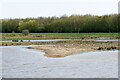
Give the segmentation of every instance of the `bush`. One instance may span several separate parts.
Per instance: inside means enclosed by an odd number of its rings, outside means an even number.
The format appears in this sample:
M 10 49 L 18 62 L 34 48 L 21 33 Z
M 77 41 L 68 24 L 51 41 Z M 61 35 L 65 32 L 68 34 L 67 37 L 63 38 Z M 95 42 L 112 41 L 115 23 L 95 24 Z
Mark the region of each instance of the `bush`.
M 29 34 L 29 30 L 23 30 L 22 33 L 24 35 L 28 35 Z
M 15 32 L 13 30 L 12 33 L 10 36 L 15 36 Z

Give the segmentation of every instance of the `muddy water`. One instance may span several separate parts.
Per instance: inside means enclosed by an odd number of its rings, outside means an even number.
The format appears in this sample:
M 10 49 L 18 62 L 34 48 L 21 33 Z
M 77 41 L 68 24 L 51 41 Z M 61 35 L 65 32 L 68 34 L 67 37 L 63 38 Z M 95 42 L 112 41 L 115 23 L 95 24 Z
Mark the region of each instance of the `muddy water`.
M 5 47 L 1 47 L 3 52 L 3 77 L 6 78 L 117 78 L 118 76 L 118 52 L 117 50 L 113 51 L 103 51 L 97 52 L 99 51 L 94 52 L 90 52 L 79 54 L 69 56 L 62 58 L 48 58 L 44 56 L 43 57 L 44 52 L 36 50 L 28 49 L 24 48 L 27 46 L 9 46 Z

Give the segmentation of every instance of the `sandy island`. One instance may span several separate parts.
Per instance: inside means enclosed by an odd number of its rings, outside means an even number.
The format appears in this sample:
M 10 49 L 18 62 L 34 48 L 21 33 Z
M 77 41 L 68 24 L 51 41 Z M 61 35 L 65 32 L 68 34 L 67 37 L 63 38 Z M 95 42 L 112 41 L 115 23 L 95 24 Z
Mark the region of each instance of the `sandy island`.
M 41 46 L 37 47 L 29 47 L 32 49 L 42 50 L 46 53 L 44 55 L 48 57 L 63 57 L 74 54 L 82 52 L 90 51 L 93 49 L 87 49 L 83 48 L 85 49 L 81 48 L 77 48 L 79 47 L 73 48 L 75 47 L 71 47 L 65 46 L 67 47 L 63 46 Z
M 43 50 L 45 52 L 44 56 L 51 57 L 64 57 L 70 55 L 79 53 L 84 52 L 92 51 L 99 50 L 114 50 L 118 49 L 118 43 L 116 42 L 110 42 L 112 43 L 108 42 L 103 43 L 99 42 L 87 42 L 89 41 L 85 42 L 81 42 L 74 40 L 76 41 L 70 41 L 69 43 L 69 41 L 66 43 L 56 44 L 58 45 L 52 46 L 37 46 L 29 47 L 27 48 L 32 49 Z

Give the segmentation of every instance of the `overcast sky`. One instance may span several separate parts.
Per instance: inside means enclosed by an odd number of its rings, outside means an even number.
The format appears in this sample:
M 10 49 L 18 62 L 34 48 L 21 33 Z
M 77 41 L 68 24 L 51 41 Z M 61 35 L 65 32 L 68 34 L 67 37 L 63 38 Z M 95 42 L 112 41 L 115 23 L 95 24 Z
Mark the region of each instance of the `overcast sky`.
M 0 0 L 0 2 L 2 2 L 0 6 L 1 6 L 0 13 L 0 18 L 19 18 L 34 17 L 38 17 L 42 16 L 46 17 L 51 16 L 61 16 L 65 14 L 69 15 L 74 14 L 78 14 L 82 15 L 86 14 L 99 15 L 111 14 L 118 13 L 118 1 L 120 0 Z

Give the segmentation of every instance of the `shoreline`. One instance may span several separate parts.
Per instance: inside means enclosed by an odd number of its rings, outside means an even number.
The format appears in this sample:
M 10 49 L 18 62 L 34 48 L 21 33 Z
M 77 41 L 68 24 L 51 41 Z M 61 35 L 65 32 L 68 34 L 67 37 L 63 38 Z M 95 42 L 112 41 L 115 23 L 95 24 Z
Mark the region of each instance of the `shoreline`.
M 67 39 L 69 40 L 54 41 L 37 41 L 33 42 L 35 41 L 31 42 L 33 41 L 23 42 L 5 42 L 0 45 L 4 46 L 19 45 L 44 45 L 48 44 L 46 45 L 51 44 L 56 46 L 35 46 L 29 47 L 27 48 L 32 49 L 43 50 L 45 52 L 44 56 L 51 57 L 64 57 L 70 55 L 79 53 L 84 52 L 92 51 L 101 50 L 115 50 L 119 49 L 118 50 L 120 49 L 118 45 L 118 41 L 117 40 L 119 39 Z M 104 40 L 102 41 L 96 41 L 98 40 Z M 105 40 L 107 41 L 104 41 Z M 109 41 L 110 40 L 112 41 Z

